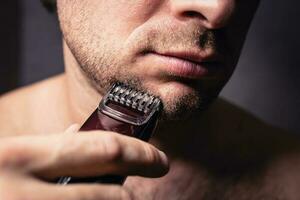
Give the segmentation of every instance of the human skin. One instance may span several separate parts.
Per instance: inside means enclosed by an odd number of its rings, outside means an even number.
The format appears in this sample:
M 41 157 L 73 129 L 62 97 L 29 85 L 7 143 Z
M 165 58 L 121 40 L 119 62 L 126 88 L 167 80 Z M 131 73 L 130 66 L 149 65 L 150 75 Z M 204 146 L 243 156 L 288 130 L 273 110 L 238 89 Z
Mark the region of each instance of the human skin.
M 259 1 L 250 1 L 219 0 L 209 1 L 205 0 L 189 1 L 176 0 L 172 1 L 129 1 L 131 2 L 88 0 L 78 2 L 74 1 L 62 0 L 57 2 L 58 13 L 62 30 L 67 47 L 78 62 L 77 67 L 81 69 L 96 90 L 102 95 L 115 81 L 124 82 L 147 91 L 160 97 L 164 104 L 164 113 L 168 120 L 172 118 L 182 118 L 182 113 L 192 113 L 197 111 L 201 104 L 216 97 L 233 72 L 239 57 L 243 42 Z M 178 65 L 184 65 L 187 60 L 191 60 L 198 65 L 194 71 L 202 67 L 208 74 L 202 78 L 192 74 L 178 73 L 184 71 L 173 63 L 182 62 Z
M 6 114 L 0 116 L 0 132 L 3 137 L 0 141 L 0 199 L 12 200 L 19 199 L 67 200 L 86 199 L 90 200 L 111 199 L 164 199 L 168 200 L 185 199 L 197 200 L 220 199 L 297 199 L 298 171 L 298 138 L 285 135 L 278 130 L 263 123 L 230 104 L 219 99 L 205 111 L 199 109 L 204 96 L 214 98 L 230 77 L 236 65 L 244 39 L 257 6 L 258 1 L 210 0 L 165 0 L 104 1 L 96 0 L 58 0 L 58 13 L 64 39 L 64 53 L 66 72 L 61 75 L 5 95 L 0 100 L 0 112 Z M 168 153 L 169 160 L 152 145 L 114 133 L 102 131 L 75 133 L 79 127 L 66 128 L 73 123 L 81 124 L 97 106 L 106 88 L 116 80 L 127 82 L 161 97 L 164 104 L 164 119 L 151 143 Z M 212 56 L 212 61 L 218 61 L 219 72 L 212 71 L 214 64 L 200 63 L 211 73 L 201 78 L 170 72 L 152 52 L 179 51 L 194 51 L 204 58 L 210 54 L 219 56 Z M 108 185 L 82 185 L 61 187 L 43 182 L 64 175 L 82 176 L 107 174 L 118 173 L 126 175 L 137 175 L 141 177 L 129 177 L 123 187 Z M 154 180 L 145 177 L 162 177 Z M 185 120 L 178 120 L 184 116 Z M 168 170 L 170 164 L 170 172 L 166 174 Z

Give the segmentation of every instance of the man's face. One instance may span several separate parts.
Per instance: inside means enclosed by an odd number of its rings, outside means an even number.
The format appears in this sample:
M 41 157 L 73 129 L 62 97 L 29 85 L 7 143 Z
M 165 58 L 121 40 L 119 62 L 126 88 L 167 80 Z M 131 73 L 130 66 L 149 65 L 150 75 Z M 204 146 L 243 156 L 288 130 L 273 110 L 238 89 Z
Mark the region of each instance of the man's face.
M 230 77 L 236 65 L 245 36 L 259 0 L 129 0 L 58 0 L 57 4 L 59 17 L 64 38 L 68 46 L 82 70 L 97 90 L 102 94 L 114 81 L 121 81 L 158 96 L 162 99 L 166 116 L 170 118 L 179 118 L 184 114 L 199 110 L 218 95 L 220 91 Z

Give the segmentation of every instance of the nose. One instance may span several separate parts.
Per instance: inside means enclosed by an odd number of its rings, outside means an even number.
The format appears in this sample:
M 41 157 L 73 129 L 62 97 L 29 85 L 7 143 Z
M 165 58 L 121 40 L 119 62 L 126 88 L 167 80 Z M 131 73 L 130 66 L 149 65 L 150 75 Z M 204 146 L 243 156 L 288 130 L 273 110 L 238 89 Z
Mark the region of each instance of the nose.
M 195 18 L 199 19 L 206 28 L 213 29 L 217 29 L 226 26 L 232 17 L 235 10 L 236 5 L 235 0 L 170 0 L 171 12 L 178 18 L 182 20 L 186 20 L 191 18 Z

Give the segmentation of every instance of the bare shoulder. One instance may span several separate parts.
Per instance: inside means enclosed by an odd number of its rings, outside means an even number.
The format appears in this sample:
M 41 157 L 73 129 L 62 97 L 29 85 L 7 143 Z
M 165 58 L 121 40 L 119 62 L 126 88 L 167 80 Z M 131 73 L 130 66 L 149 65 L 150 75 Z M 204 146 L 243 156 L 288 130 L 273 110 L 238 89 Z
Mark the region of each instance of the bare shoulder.
M 60 84 L 63 75 L 59 75 L 27 86 L 16 89 L 0 96 L 0 113 L 1 111 L 0 120 L 0 137 L 7 136 L 16 135 L 27 134 L 27 130 L 32 129 L 38 117 L 37 112 L 41 114 L 39 117 L 43 117 L 43 113 L 42 109 L 47 107 L 50 101 L 46 99 L 49 98 Z
M 211 152 L 211 157 L 217 161 L 208 167 L 215 169 L 214 173 L 220 174 L 221 173 L 226 180 L 239 176 L 238 180 L 235 184 L 230 186 L 231 199 L 240 199 L 234 194 L 248 194 L 250 199 L 300 199 L 300 192 L 298 189 L 300 182 L 300 139 L 299 135 L 269 124 L 243 109 L 223 99 L 219 99 L 211 110 L 216 118 L 223 125 L 214 127 L 217 139 L 217 142 L 212 144 L 212 148 L 217 147 L 223 151 L 219 152 Z M 226 174 L 222 173 L 227 170 Z
M 270 159 L 278 161 L 278 158 L 285 158 L 282 160 L 287 160 L 292 154 L 294 156 L 299 154 L 299 160 L 300 158 L 300 135 L 270 124 L 255 116 L 249 112 L 223 99 L 219 99 L 214 109 L 219 110 L 213 113 L 215 114 L 218 112 L 215 119 L 220 121 L 221 126 L 216 126 L 215 131 L 217 136 L 221 137 L 224 136 L 224 131 L 226 131 L 226 137 L 224 143 L 225 146 L 234 144 L 235 146 L 240 148 L 239 154 L 243 155 L 247 154 L 247 158 L 251 158 L 248 156 L 253 156 L 253 158 Z
M 266 137 L 272 138 L 270 136 L 276 137 L 277 136 L 284 138 L 294 137 L 298 138 L 297 134 L 283 129 L 277 126 L 270 124 L 263 120 L 259 118 L 250 112 L 231 102 L 223 98 L 218 98 L 215 102 L 211 107 L 209 113 L 209 118 L 213 118 L 213 120 L 218 121 L 215 123 L 221 124 L 220 128 L 223 130 L 230 130 L 242 136 L 250 136 L 248 135 Z M 235 133 L 234 136 L 238 136 Z M 217 131 L 219 130 L 214 130 Z M 258 138 L 260 137 L 255 137 Z

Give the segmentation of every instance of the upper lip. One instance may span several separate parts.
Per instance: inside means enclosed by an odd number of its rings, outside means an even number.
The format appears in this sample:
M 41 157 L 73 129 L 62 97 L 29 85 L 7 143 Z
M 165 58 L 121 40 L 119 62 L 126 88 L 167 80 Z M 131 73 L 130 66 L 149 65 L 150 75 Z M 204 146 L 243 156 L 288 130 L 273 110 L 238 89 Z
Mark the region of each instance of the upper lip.
M 209 53 L 205 53 L 198 51 L 188 51 L 185 50 L 181 51 L 175 51 L 157 52 L 154 53 L 165 56 L 173 57 L 188 61 L 193 62 L 197 64 L 201 64 L 209 62 L 215 62 L 220 61 L 220 56 L 216 54 L 218 53 L 213 52 Z

